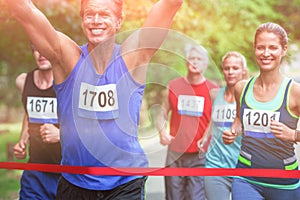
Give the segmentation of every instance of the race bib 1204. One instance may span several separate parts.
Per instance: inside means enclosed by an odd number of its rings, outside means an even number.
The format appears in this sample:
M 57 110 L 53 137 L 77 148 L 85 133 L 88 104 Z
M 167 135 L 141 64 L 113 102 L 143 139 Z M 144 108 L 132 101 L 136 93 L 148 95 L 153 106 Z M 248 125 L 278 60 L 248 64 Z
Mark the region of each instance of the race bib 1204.
M 274 138 L 275 136 L 271 133 L 270 128 L 270 124 L 271 120 L 274 120 L 279 121 L 280 116 L 280 112 L 276 112 L 263 110 L 258 110 L 246 109 L 244 110 L 243 119 L 243 123 L 244 127 L 245 135 L 248 136 L 259 138 Z

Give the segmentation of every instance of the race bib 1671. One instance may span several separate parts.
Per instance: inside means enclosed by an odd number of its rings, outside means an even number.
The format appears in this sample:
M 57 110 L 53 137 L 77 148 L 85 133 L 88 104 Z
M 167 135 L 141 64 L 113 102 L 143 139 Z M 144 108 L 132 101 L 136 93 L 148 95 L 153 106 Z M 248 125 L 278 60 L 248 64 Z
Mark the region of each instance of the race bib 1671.
M 49 123 L 56 124 L 58 123 L 57 110 L 57 100 L 56 98 L 48 97 L 27 97 L 27 106 L 26 104 L 27 111 L 29 118 L 29 122 L 34 123 Z

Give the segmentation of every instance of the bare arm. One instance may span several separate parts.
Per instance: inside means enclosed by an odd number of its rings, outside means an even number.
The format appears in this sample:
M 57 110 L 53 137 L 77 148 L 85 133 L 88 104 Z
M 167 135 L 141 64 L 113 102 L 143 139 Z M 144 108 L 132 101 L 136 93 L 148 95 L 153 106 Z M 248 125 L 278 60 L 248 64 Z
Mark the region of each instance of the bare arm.
M 162 107 L 159 112 L 157 119 L 157 123 L 156 125 L 159 132 L 160 138 L 160 143 L 163 145 L 169 145 L 175 137 L 171 136 L 167 129 L 168 117 L 168 115 L 171 109 L 170 106 L 168 99 L 169 98 L 165 98 L 165 100 Z
M 60 135 L 59 128 L 58 128 L 53 124 L 43 124 L 40 128 L 40 134 L 41 138 L 44 143 L 56 143 L 60 142 Z
M 203 152 L 205 152 L 204 148 L 203 148 L 207 142 L 210 137 L 211 137 L 211 133 L 213 124 L 212 119 L 211 119 L 205 131 L 205 132 L 200 140 L 198 140 L 197 145 L 199 150 Z M 210 91 L 211 102 L 214 102 L 218 93 L 220 89 L 221 88 L 215 88 L 211 90 Z
M 205 151 L 204 147 L 208 141 L 211 136 L 212 126 L 213 126 L 212 121 L 211 119 L 207 127 L 205 132 L 202 137 L 202 138 L 197 141 L 197 146 L 200 152 L 205 152 L 206 150 Z
M 300 132 L 297 131 L 288 127 L 284 124 L 278 121 L 272 120 L 271 123 L 270 127 L 271 131 L 275 136 L 277 138 L 287 141 L 299 142 L 300 140 Z M 291 88 L 289 102 L 288 100 L 289 108 L 290 112 L 294 115 L 298 117 L 299 117 L 300 113 L 300 100 L 299 102 L 300 94 L 300 84 L 295 82 L 293 82 Z
M 28 116 L 26 113 L 23 118 L 23 120 L 21 132 L 19 140 L 17 144 L 16 143 L 13 149 L 14 152 L 14 156 L 18 159 L 25 159 L 26 157 L 26 147 L 29 139 L 28 126 Z
M 149 62 L 151 58 L 157 50 L 161 45 L 166 37 L 173 21 L 174 16 L 183 3 L 183 0 L 159 0 L 153 7 L 150 12 L 141 29 L 130 36 L 123 44 L 122 49 L 123 57 L 128 68 L 131 73 L 136 80 L 143 83 L 145 79 L 146 71 L 146 66 Z
M 17 21 L 22 25 L 36 49 L 51 62 L 53 69 L 55 83 L 59 83 L 64 81 L 75 65 L 80 55 L 80 50 L 76 44 L 70 38 L 65 35 L 61 33 L 56 31 L 42 12 L 35 7 L 33 3 L 29 0 L 6 0 L 7 3 Z
M 23 89 L 24 89 L 25 82 L 27 75 L 26 73 L 21 73 L 16 79 L 15 83 L 17 88 L 21 95 L 23 93 Z
M 246 80 L 242 80 L 236 84 L 234 88 L 234 92 L 236 104 L 236 117 L 231 128 L 235 133 L 237 135 L 241 134 L 242 132 L 242 120 L 240 118 L 240 100 L 243 89 L 247 81 Z
M 25 159 L 26 157 L 26 148 L 29 137 L 28 128 L 28 116 L 25 112 L 25 114 L 23 118 L 21 131 L 19 140 L 17 144 L 15 144 L 14 149 L 14 156 L 18 159 Z M 27 73 L 22 73 L 16 78 L 15 83 L 17 88 L 21 95 L 23 92 L 25 83 L 27 75 Z
M 236 118 L 235 118 L 231 128 L 232 129 L 224 131 L 222 137 L 224 145 L 225 144 L 232 144 L 237 136 L 242 133 L 242 122 L 239 115 L 240 113 L 240 99 L 242 91 L 246 82 L 245 80 L 244 80 L 237 82 L 234 88 L 234 92 L 236 104 Z

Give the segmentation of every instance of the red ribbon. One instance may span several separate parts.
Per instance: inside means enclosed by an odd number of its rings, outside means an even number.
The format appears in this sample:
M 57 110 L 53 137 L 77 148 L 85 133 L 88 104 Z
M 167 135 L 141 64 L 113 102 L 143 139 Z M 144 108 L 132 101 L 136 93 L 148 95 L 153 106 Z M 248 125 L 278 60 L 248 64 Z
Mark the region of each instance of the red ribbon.
M 66 166 L 51 164 L 19 163 L 21 162 L 0 162 L 0 169 L 21 170 L 32 170 L 45 172 L 62 173 L 80 174 L 101 175 L 114 175 L 129 176 L 133 175 L 154 176 L 247 176 L 258 177 L 281 178 L 300 178 L 300 170 L 290 170 L 268 169 L 247 169 L 219 168 L 155 168 L 151 167 L 147 168 L 123 168 L 101 167 L 72 166 Z

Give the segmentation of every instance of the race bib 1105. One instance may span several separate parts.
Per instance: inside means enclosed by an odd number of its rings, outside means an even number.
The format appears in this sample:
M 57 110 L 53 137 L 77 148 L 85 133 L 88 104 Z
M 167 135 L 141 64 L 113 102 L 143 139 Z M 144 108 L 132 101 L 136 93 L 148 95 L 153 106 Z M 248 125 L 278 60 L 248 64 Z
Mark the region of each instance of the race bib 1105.
M 236 106 L 234 105 L 215 105 L 214 108 L 212 116 L 213 121 L 217 126 L 224 127 L 231 127 L 233 121 L 236 116 Z

